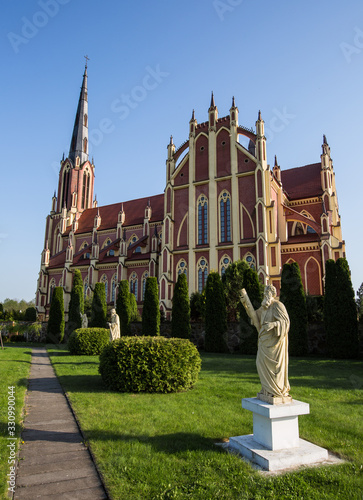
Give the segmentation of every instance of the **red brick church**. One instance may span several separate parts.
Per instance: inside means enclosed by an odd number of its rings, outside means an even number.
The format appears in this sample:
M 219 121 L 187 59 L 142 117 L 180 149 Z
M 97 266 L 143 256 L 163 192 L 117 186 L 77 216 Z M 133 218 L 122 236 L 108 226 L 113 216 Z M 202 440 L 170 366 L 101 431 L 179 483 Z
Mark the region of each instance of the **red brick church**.
M 221 275 L 230 263 L 239 259 L 246 259 L 250 266 L 255 268 L 263 284 L 273 283 L 279 291 L 283 263 L 296 261 L 299 265 L 305 290 L 312 295 L 323 295 L 326 260 L 345 256 L 332 160 L 325 135 L 319 162 L 282 171 L 276 159 L 272 170 L 267 162 L 264 122 L 259 111 L 255 130 L 241 127 L 234 98 L 228 115 L 219 119 L 213 93 L 206 122 L 198 123 L 193 112 L 188 128 L 188 138 L 178 149 L 170 138 L 166 167 L 166 185 L 163 193 L 144 198 L 119 202 L 111 205 L 99 206 L 94 198 L 94 176 L 95 166 L 88 153 L 88 98 L 86 65 L 68 157 L 61 160 L 58 190 L 53 196 L 51 210 L 46 220 L 45 237 L 36 296 L 36 305 L 40 316 L 47 319 L 53 288 L 63 286 L 66 313 L 68 309 L 74 269 L 80 269 L 83 280 L 85 297 L 91 293 L 96 282 L 104 282 L 108 304 L 114 303 L 119 280 L 128 280 L 131 292 L 135 294 L 138 306 L 142 308 L 146 277 L 157 276 L 159 283 L 161 309 L 170 317 L 174 285 L 180 272 L 187 275 L 190 293 L 203 290 L 209 272 L 217 269 Z

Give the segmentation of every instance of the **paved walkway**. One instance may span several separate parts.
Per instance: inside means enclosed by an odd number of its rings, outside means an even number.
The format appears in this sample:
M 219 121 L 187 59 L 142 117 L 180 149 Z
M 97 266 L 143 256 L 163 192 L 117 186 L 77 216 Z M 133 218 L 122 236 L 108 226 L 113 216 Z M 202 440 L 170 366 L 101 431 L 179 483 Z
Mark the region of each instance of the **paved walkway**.
M 16 482 L 15 500 L 27 499 L 25 500 L 42 499 L 59 500 L 63 499 L 76 500 L 80 499 L 99 500 L 108 498 L 100 479 L 89 452 L 82 442 L 82 437 L 76 422 L 56 376 L 45 348 L 35 348 L 32 352 L 32 360 L 28 390 L 25 402 L 25 417 L 22 439 L 25 443 L 20 446 L 19 459 L 19 465 Z

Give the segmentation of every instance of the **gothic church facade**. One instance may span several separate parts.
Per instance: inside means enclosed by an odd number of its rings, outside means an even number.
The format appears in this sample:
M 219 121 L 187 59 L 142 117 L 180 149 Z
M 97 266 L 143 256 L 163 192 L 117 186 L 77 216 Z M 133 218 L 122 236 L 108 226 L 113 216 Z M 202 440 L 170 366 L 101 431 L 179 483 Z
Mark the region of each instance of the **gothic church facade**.
M 69 154 L 61 161 L 58 190 L 53 196 L 51 211 L 46 220 L 45 238 L 36 295 L 37 310 L 42 319 L 47 319 L 54 286 L 62 286 L 64 290 L 65 312 L 68 310 L 74 270 L 80 269 L 83 280 L 85 297 L 91 293 L 96 282 L 105 282 L 107 304 L 114 304 L 119 280 L 127 280 L 141 311 L 147 276 L 156 276 L 159 282 L 160 306 L 166 316 L 170 318 L 174 285 L 180 272 L 187 275 L 189 292 L 202 291 L 209 272 L 216 269 L 221 275 L 231 262 L 244 258 L 257 271 L 261 282 L 274 284 L 279 291 L 283 263 L 296 261 L 299 265 L 305 290 L 312 295 L 323 295 L 325 263 L 328 258 L 336 259 L 345 255 L 330 148 L 324 135 L 320 162 L 283 171 L 276 161 L 272 170 L 267 163 L 264 122 L 259 111 L 255 131 L 239 125 L 238 109 L 234 100 L 227 116 L 219 118 L 213 94 L 206 122 L 198 123 L 193 112 L 189 125 L 189 138 L 177 149 L 170 138 L 166 163 L 166 185 L 163 193 L 145 198 L 119 202 L 111 205 L 99 206 L 94 198 L 94 164 L 88 156 L 88 98 L 86 65 L 75 121 Z

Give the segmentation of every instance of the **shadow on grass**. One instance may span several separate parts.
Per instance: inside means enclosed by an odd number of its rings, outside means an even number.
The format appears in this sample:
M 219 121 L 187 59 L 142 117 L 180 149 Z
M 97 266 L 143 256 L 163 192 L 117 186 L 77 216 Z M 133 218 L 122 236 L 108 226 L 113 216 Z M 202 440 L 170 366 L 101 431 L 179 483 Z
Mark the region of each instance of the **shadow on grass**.
M 215 445 L 215 441 L 211 438 L 207 438 L 196 433 L 179 432 L 155 436 L 150 436 L 146 434 L 142 435 L 120 434 L 116 432 L 93 430 L 88 430 L 84 433 L 90 440 L 94 439 L 104 441 L 110 441 L 110 443 L 123 442 L 138 445 L 138 444 L 151 446 L 153 451 L 162 453 L 171 454 L 181 453 L 189 451 L 213 451 L 217 453 L 225 453 L 222 447 Z
M 114 392 L 107 389 L 103 383 L 101 375 L 62 375 L 58 377 L 61 385 L 66 392 L 96 393 L 99 392 Z

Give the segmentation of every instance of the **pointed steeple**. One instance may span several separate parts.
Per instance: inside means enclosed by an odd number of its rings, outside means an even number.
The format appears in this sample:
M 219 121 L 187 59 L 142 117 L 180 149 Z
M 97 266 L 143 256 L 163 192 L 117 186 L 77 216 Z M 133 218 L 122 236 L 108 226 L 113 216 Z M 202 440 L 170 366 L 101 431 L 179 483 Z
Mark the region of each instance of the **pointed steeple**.
M 232 108 L 233 108 L 237 107 L 235 105 L 235 98 L 233 95 L 232 100 Z
M 215 108 L 214 94 L 212 90 L 211 98 L 210 109 L 213 108 Z
M 87 63 L 86 63 L 77 110 L 69 153 L 69 157 L 75 166 L 76 162 L 76 158 L 79 157 L 81 165 L 88 160 L 88 101 L 87 78 Z

